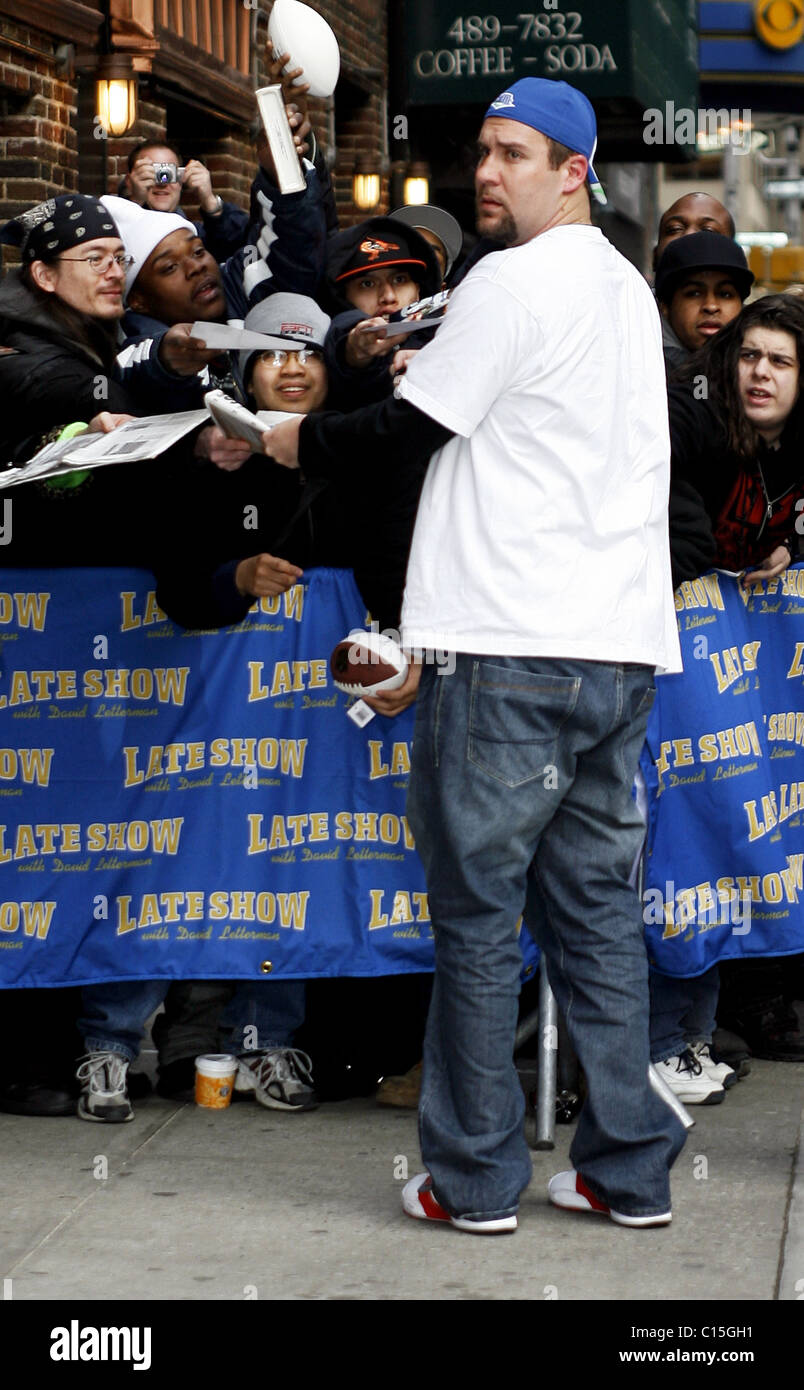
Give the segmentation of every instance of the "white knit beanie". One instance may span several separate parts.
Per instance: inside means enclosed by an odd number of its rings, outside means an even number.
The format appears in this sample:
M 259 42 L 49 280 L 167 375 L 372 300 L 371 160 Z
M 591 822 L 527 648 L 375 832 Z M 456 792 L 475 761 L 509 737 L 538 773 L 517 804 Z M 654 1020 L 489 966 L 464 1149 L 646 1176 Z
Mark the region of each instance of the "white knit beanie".
M 145 262 L 160 242 L 180 227 L 198 235 L 195 225 L 179 214 L 145 209 L 130 201 L 113 195 L 104 195 L 100 200 L 113 216 L 127 253 L 133 257 L 133 263 L 126 273 L 125 292 L 128 296 Z

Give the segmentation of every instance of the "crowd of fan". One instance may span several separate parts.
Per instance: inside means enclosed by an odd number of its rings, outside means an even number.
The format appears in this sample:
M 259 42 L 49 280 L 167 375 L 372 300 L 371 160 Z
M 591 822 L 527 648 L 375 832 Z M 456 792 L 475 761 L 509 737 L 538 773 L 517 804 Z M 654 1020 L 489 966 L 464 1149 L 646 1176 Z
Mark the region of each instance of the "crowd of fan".
M 76 422 L 107 432 L 129 417 L 196 409 L 216 386 L 253 410 L 350 412 L 393 397 L 394 381 L 427 338 L 415 331 L 401 345 L 376 331 L 404 308 L 460 281 L 497 244 L 481 239 L 464 255 L 464 235 L 454 218 L 438 207 L 405 208 L 340 231 L 328 175 L 297 88 L 290 114 L 307 186 L 301 193 L 279 193 L 266 140 L 260 140 L 249 214 L 216 197 L 204 165 L 192 158 L 179 178 L 157 179 L 155 169 L 180 165 L 179 153 L 164 141 L 137 146 L 116 198 L 65 193 L 7 223 L 1 239 L 18 247 L 20 260 L 0 282 L 0 387 L 3 393 L 2 461 L 18 466 Z M 281 594 L 316 565 L 352 569 L 368 609 L 381 627 L 397 628 L 409 542 L 428 456 L 415 454 L 384 469 L 381 434 L 370 466 L 349 458 L 333 477 L 301 479 L 210 424 L 158 461 L 72 474 L 14 489 L 14 527 L 4 560 L 12 567 L 126 564 L 154 570 L 160 607 L 181 626 L 209 628 L 239 622 L 257 598 Z M 725 207 L 704 193 L 682 197 L 661 219 L 654 263 L 657 310 L 663 320 L 672 444 L 670 535 L 674 584 L 715 567 L 779 573 L 798 558 L 797 504 L 804 495 L 799 375 L 804 349 L 804 301 L 793 292 L 749 299 L 753 278 Z M 310 1057 L 296 1045 L 307 1012 L 305 983 L 280 981 L 101 983 L 76 991 L 5 991 L 6 1069 L 0 1081 L 0 1110 L 118 1122 L 133 1118 L 129 1066 L 137 1057 L 146 1021 L 164 1003 L 154 1027 L 161 1095 L 182 1099 L 191 1095 L 195 1055 L 221 1049 L 239 1055 L 237 1089 L 271 1108 L 303 1113 L 318 1104 Z M 714 1104 L 748 1067 L 749 1054 L 804 1061 L 793 1000 L 803 998 L 802 967 L 793 960 L 733 964 L 688 981 L 651 974 L 652 1058 L 684 1102 Z M 191 334 L 196 321 L 241 325 L 285 342 L 283 348 L 222 354 Z M 385 1097 L 415 1105 L 419 1073 L 416 1069 Z M 201 206 L 194 224 L 179 210 L 182 193 Z M 259 530 L 243 530 L 244 505 L 257 505 Z M 75 1069 L 75 1023 L 84 1055 Z M 24 1042 L 45 1035 L 46 1048 Z

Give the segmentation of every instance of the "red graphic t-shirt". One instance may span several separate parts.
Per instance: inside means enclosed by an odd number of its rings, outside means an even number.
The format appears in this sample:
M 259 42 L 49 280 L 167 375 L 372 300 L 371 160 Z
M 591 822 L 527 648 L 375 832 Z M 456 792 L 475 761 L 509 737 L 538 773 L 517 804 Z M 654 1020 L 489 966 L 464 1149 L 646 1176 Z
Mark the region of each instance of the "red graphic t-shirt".
M 795 530 L 796 513 L 795 503 L 803 488 L 794 484 L 779 498 L 771 498 L 772 515 L 768 518 L 768 504 L 756 466 L 749 466 L 740 470 L 714 527 L 714 533 L 717 549 L 716 565 L 722 568 L 738 571 L 761 562 Z

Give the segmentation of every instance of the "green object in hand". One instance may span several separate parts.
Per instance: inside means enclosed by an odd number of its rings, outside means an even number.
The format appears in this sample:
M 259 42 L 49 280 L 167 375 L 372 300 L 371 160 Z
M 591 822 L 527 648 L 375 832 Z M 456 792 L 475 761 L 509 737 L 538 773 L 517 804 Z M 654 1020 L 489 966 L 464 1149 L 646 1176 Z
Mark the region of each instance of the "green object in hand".
M 73 489 L 79 486 L 88 477 L 91 470 L 82 469 L 59 475 L 46 481 L 45 486 L 49 489 L 60 491 Z M 87 431 L 88 427 L 86 422 L 74 422 L 63 429 L 56 442 L 67 441 Z

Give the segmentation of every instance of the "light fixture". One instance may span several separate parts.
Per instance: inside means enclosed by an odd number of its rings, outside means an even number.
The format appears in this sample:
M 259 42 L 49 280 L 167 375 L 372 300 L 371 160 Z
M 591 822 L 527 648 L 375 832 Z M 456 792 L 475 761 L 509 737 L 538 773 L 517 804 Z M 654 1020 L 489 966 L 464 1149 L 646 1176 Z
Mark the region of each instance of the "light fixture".
M 380 201 L 381 191 L 381 177 L 374 160 L 368 156 L 359 156 L 355 163 L 353 178 L 353 189 L 352 196 L 355 206 L 362 211 L 369 211 L 377 207 Z
M 423 205 L 429 203 L 429 166 L 423 162 L 414 162 L 409 165 L 404 182 L 403 195 L 403 201 L 405 205 Z
M 110 137 L 119 137 L 127 133 L 137 120 L 137 79 L 128 57 L 123 54 L 106 54 L 100 57 L 96 73 L 96 109 L 98 126 Z
M 745 251 L 755 246 L 772 249 L 788 245 L 789 241 L 788 233 L 780 232 L 755 231 L 751 232 L 737 232 L 735 240 Z

